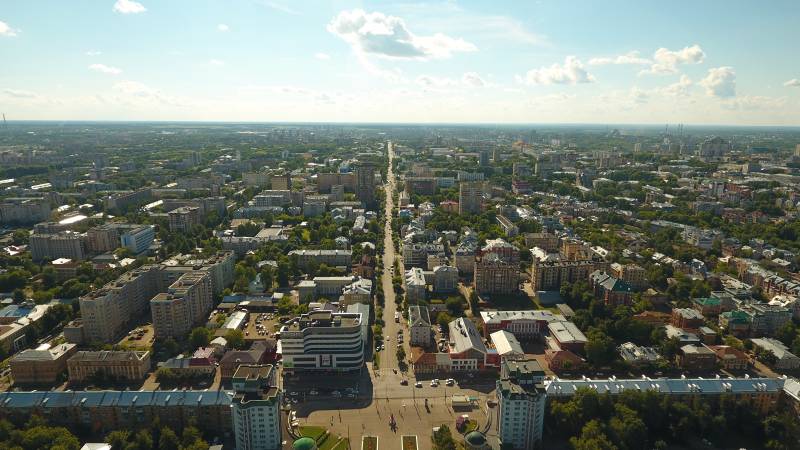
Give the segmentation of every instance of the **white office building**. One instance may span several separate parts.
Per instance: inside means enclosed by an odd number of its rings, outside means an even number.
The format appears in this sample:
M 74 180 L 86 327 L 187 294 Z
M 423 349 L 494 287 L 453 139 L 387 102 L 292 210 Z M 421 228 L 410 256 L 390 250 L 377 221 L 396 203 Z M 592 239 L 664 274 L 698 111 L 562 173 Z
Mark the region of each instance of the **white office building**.
M 315 310 L 300 316 L 281 328 L 280 335 L 284 373 L 290 373 L 308 371 L 323 371 L 340 372 L 361 370 L 364 362 L 364 349 L 362 337 L 362 320 L 368 320 L 359 313 L 337 313 L 327 310 Z

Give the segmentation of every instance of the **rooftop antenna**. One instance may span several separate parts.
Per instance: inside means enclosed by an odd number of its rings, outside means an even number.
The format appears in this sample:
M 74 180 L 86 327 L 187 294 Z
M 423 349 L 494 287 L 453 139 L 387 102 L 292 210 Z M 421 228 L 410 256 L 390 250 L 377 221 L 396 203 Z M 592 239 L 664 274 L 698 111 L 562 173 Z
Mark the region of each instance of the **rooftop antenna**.
M 7 131 L 8 129 L 6 118 L 5 114 L 3 113 L 2 113 L 4 129 Z

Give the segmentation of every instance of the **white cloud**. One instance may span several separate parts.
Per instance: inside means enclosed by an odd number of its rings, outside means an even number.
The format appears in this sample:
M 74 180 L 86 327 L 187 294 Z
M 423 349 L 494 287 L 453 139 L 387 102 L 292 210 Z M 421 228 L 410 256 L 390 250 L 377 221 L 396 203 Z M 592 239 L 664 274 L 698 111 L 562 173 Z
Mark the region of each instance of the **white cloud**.
M 95 63 L 88 66 L 88 69 L 94 71 L 114 75 L 122 74 L 122 70 L 116 67 L 108 66 L 104 64 Z
M 210 59 L 208 63 L 213 66 L 221 66 L 225 65 L 225 62 L 221 60 L 215 59 Z
M 226 32 L 230 30 L 229 26 L 227 24 L 221 23 L 217 25 L 217 30 L 221 32 Z
M 783 109 L 788 103 L 786 97 L 749 96 L 748 95 L 738 97 L 729 99 L 721 103 L 723 108 L 733 110 L 746 110 L 751 111 Z
M 118 13 L 125 14 L 136 14 L 145 12 L 147 10 L 144 5 L 136 1 L 132 0 L 117 0 L 113 7 L 113 11 Z
M 321 60 L 329 60 L 331 59 L 330 55 L 327 54 L 322 52 L 319 52 L 314 55 L 315 58 Z
M 90 51 L 86 51 L 85 54 L 87 56 L 98 56 L 102 54 L 102 52 L 100 51 L 92 50 L 88 50 Z
M 268 7 L 272 9 L 286 14 L 295 15 L 300 15 L 300 12 L 297 11 L 288 6 L 283 4 L 270 1 L 266 1 L 262 3 Z
M 654 62 L 650 68 L 640 73 L 665 74 L 677 72 L 677 66 L 683 64 L 698 64 L 703 62 L 706 55 L 700 46 L 696 44 L 690 47 L 685 47 L 680 50 L 673 51 L 663 47 L 656 50 L 653 57 Z
M 0 21 L 0 36 L 11 37 L 15 37 L 19 31 L 12 28 L 6 23 L 2 21 Z
M 7 88 L 2 91 L 5 95 L 16 98 L 23 99 L 35 99 L 39 97 L 38 94 L 29 91 L 12 89 Z
M 462 81 L 465 85 L 473 87 L 483 87 L 487 85 L 486 81 L 481 78 L 478 73 L 472 72 L 468 72 L 463 74 Z
M 533 85 L 566 84 L 590 83 L 595 81 L 594 76 L 587 72 L 581 61 L 574 56 L 567 56 L 563 65 L 556 63 L 548 67 L 544 67 L 528 71 L 525 76 L 521 79 L 525 83 Z
M 668 96 L 677 97 L 685 97 L 690 94 L 690 90 L 693 85 L 692 81 L 687 75 L 682 75 L 679 81 L 675 83 L 669 85 L 661 89 L 661 93 Z
M 450 78 L 444 77 L 437 77 L 429 75 L 421 75 L 416 78 L 415 82 L 419 85 L 426 88 L 434 88 L 449 87 L 457 85 L 458 81 Z
M 629 93 L 630 100 L 637 104 L 642 104 L 647 102 L 650 96 L 649 93 L 637 87 L 632 87 Z
M 476 72 L 467 72 L 462 75 L 460 79 L 445 77 L 440 77 L 429 75 L 422 75 L 417 77 L 414 81 L 417 84 L 427 89 L 441 90 L 443 88 L 457 87 L 462 88 L 479 88 L 491 85 Z
M 800 79 L 794 78 L 793 79 L 786 81 L 786 82 L 782 84 L 787 87 L 800 87 Z
M 652 64 L 652 60 L 641 57 L 638 51 L 632 51 L 625 54 L 614 57 L 599 57 L 593 58 L 588 61 L 588 65 L 607 65 L 611 64 L 616 65 L 645 65 Z
M 447 58 L 458 52 L 470 52 L 478 50 L 476 46 L 460 38 L 453 38 L 441 33 L 437 33 L 429 36 L 419 36 L 410 32 L 401 18 L 387 15 L 379 12 L 368 13 L 360 9 L 355 9 L 347 11 L 342 11 L 328 24 L 327 30 L 347 42 L 357 53 L 370 54 L 392 59 L 412 59 L 423 60 L 443 58 Z
M 736 96 L 736 74 L 732 67 L 725 66 L 714 68 L 708 70 L 708 75 L 698 83 L 705 88 L 708 96 L 723 98 L 730 98 Z

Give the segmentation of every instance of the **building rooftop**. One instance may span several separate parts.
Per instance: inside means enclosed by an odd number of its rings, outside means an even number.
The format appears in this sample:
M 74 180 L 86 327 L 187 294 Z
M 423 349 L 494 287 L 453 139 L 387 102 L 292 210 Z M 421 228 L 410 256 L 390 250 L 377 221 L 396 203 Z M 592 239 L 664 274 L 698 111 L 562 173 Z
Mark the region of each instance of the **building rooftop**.
M 472 321 L 464 318 L 459 318 L 449 323 L 449 340 L 451 353 L 461 353 L 470 350 L 475 350 L 485 354 L 487 351 L 480 334 Z
M 513 321 L 526 320 L 551 322 L 558 321 L 565 321 L 566 319 L 561 314 L 555 314 L 548 310 L 528 310 L 524 311 L 481 311 L 481 317 L 484 323 L 489 324 L 498 324 L 505 321 Z
M 555 321 L 548 324 L 548 328 L 550 335 L 556 339 L 560 343 L 586 343 L 587 339 L 585 335 L 580 331 L 574 323 L 566 321 Z
M 499 356 L 514 355 L 523 355 L 524 351 L 520 343 L 513 334 L 504 330 L 500 330 L 490 334 L 490 339 Z
M 743 393 L 777 392 L 783 389 L 785 380 L 780 378 L 718 378 L 714 379 L 694 378 L 680 378 L 674 379 L 660 378 L 643 377 L 639 379 L 617 379 L 613 378 L 598 380 L 586 378 L 578 380 L 562 380 L 557 378 L 549 381 L 545 381 L 547 396 L 573 396 L 578 389 L 586 388 L 595 390 L 599 393 L 619 394 L 627 390 L 648 391 L 671 394 L 686 394 L 690 393 L 709 394 L 721 394 L 726 392 Z

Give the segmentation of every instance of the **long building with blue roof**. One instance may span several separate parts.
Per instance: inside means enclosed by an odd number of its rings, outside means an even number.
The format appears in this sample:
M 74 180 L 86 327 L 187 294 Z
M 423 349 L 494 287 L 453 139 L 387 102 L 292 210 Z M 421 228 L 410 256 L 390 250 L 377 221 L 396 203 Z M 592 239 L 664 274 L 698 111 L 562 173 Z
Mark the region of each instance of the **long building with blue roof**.
M 10 392 L 0 393 L 0 417 L 25 420 L 29 415 L 40 415 L 54 425 L 73 426 L 84 426 L 95 432 L 104 432 L 120 429 L 132 429 L 150 424 L 157 419 L 163 424 L 179 429 L 191 424 L 226 437 L 232 429 L 231 411 L 234 393 L 229 391 L 174 390 L 170 391 L 90 391 Z

